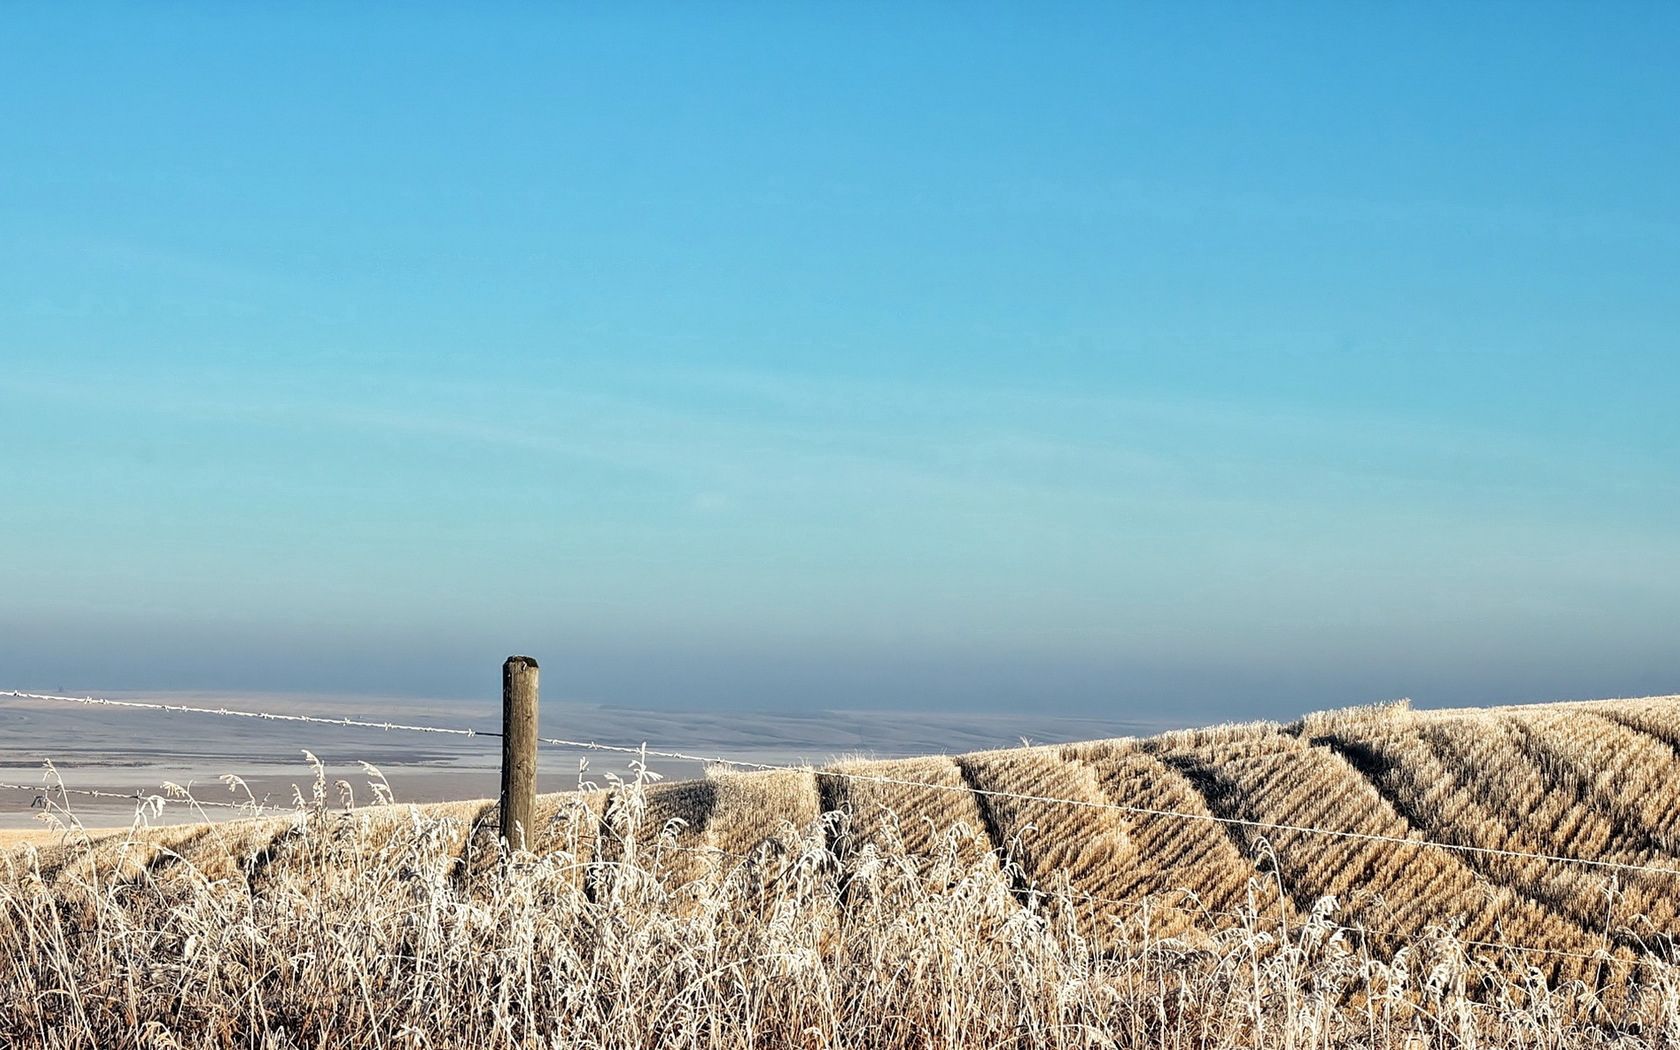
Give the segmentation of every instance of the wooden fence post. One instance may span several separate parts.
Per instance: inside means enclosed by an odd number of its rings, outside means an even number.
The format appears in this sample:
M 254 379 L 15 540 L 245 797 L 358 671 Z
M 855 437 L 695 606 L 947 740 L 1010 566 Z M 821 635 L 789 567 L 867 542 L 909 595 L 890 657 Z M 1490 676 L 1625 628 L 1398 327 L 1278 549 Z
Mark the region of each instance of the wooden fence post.
M 524 848 L 535 842 L 534 823 L 535 813 L 539 670 L 536 659 L 524 656 L 511 656 L 503 664 L 503 721 L 500 814 L 500 835 L 511 848 Z

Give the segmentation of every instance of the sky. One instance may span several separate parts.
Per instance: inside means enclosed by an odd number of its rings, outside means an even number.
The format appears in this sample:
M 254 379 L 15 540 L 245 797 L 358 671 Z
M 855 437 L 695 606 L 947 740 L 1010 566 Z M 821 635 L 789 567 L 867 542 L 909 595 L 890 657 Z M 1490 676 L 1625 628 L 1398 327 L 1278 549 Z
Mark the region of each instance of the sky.
M 1680 109 L 1680 9 L 1670 5 L 475 5 L 9 7 L 0 50 L 0 688 L 250 690 L 490 697 L 509 652 L 542 659 L 545 695 L 588 702 L 704 710 L 1020 710 L 1202 723 L 1410 697 L 1421 706 L 1680 692 Z

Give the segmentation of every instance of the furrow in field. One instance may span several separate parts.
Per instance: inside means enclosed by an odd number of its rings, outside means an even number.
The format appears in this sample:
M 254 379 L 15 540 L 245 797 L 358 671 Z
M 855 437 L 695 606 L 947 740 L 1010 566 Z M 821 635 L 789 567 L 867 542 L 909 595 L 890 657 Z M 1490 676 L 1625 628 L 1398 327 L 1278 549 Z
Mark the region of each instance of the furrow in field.
M 1281 905 L 1294 915 L 1274 880 L 1262 877 L 1228 826 L 1210 820 L 1140 814 L 1123 816 L 1132 847 L 1114 868 L 1105 893 L 1123 899 L 1151 899 L 1155 928 L 1167 937 L 1212 926 L 1209 915 L 1220 916 L 1251 905 L 1270 915 Z M 1069 745 L 1062 750 L 1069 759 L 1090 766 L 1106 799 L 1118 804 L 1195 817 L 1212 817 L 1203 795 L 1178 771 L 1130 739 Z
M 1357 838 L 1338 838 L 1291 830 L 1238 828 L 1251 853 L 1273 866 L 1298 906 L 1329 894 L 1338 900 L 1338 915 L 1372 931 L 1372 944 L 1382 951 L 1396 947 L 1394 936 L 1416 935 L 1428 925 L 1455 924 L 1466 938 L 1587 952 L 1600 946 L 1596 937 L 1508 887 L 1490 885 L 1456 853 L 1433 846 L 1357 769 L 1327 747 L 1314 747 L 1293 735 L 1280 732 L 1234 745 L 1209 746 L 1190 734 L 1170 734 L 1156 743 L 1163 760 L 1185 771 L 1203 790 L 1212 810 L 1227 817 L 1407 840 L 1416 846 Z M 1553 975 L 1597 980 L 1599 968 L 1582 960 L 1551 959 Z
M 1511 716 L 1488 715 L 1425 723 L 1421 737 L 1447 767 L 1450 789 L 1464 800 L 1449 822 L 1439 808 L 1420 810 L 1436 817 L 1431 832 L 1458 844 L 1641 866 L 1668 865 L 1666 857 L 1645 832 L 1607 816 L 1588 803 L 1588 787 L 1557 764 L 1536 759 L 1521 724 Z M 1675 931 L 1679 885 L 1674 877 L 1639 871 L 1620 871 L 1520 857 L 1473 855 L 1473 861 L 1489 876 L 1547 901 L 1559 912 L 1594 930 L 1609 930 L 1614 938 L 1630 944 L 1652 930 Z
M 1058 748 L 1038 747 L 975 753 L 955 760 L 969 783 L 978 790 L 1071 799 L 1095 805 L 1081 806 L 989 795 L 979 796 L 979 804 L 1004 854 L 1016 862 L 1028 886 L 1048 892 L 1071 891 L 1080 901 L 1079 914 L 1089 920 L 1092 933 L 1100 933 L 1135 910 L 1126 905 L 1092 898 L 1118 898 L 1112 889 L 1117 873 L 1134 862 L 1124 819 L 1116 811 L 1100 808 L 1107 800 L 1091 766 L 1065 757 Z
M 1567 713 L 1540 711 L 1512 720 L 1525 737 L 1524 744 L 1536 761 L 1559 780 L 1568 784 L 1589 805 L 1615 823 L 1633 830 L 1641 837 L 1640 848 L 1674 857 L 1680 849 L 1680 758 L 1673 749 L 1652 736 L 1594 712 Z
M 1312 742 L 1330 748 L 1362 772 L 1390 804 L 1429 840 L 1478 849 L 1536 851 L 1521 833 L 1484 801 L 1479 783 L 1465 781 L 1461 772 L 1432 746 L 1427 726 L 1397 727 L 1388 732 L 1368 731 L 1358 735 L 1329 735 L 1317 737 Z M 1580 872 L 1556 865 L 1474 853 L 1460 853 L 1466 864 L 1496 882 L 1540 901 L 1580 925 L 1588 920 L 1582 909 Z
M 1553 854 L 1645 864 L 1657 858 L 1648 853 L 1611 848 L 1630 836 L 1581 803 L 1575 787 L 1555 781 L 1558 772 L 1541 769 L 1523 746 L 1524 733 L 1512 716 L 1486 714 L 1441 716 L 1400 711 L 1354 719 L 1313 720 L 1314 742 L 1333 749 L 1367 776 L 1393 808 L 1433 840 L 1471 849 Z M 1614 882 L 1603 869 L 1527 857 L 1469 852 L 1459 854 L 1466 864 L 1499 885 L 1541 903 L 1598 943 L 1637 945 L 1637 936 L 1616 929 L 1632 925 L 1651 931 L 1643 916 L 1672 917 L 1673 906 L 1656 876 L 1634 874 Z M 1645 840 L 1638 832 L 1630 833 L 1634 842 Z
M 841 855 L 869 845 L 889 851 L 900 847 L 927 867 L 943 856 L 953 873 L 975 865 L 995 865 L 982 813 L 955 761 L 943 755 L 922 758 L 880 761 L 859 760 L 836 763 L 817 775 L 822 812 L 841 814 L 841 823 L 835 827 L 831 845 Z M 870 779 L 877 777 L 898 782 L 886 783 Z
M 1658 740 L 1680 756 L 1680 696 L 1633 701 L 1618 701 L 1611 704 L 1595 705 L 1594 711 L 1604 717 Z

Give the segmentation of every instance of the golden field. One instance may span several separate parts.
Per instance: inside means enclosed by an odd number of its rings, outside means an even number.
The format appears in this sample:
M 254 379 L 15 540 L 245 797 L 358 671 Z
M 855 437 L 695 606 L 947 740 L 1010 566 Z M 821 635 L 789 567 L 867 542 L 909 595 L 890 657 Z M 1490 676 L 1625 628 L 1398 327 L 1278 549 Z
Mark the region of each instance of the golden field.
M 0 853 L 0 1046 L 1141 1047 L 1680 1046 L 1680 916 L 1680 697 L 1475 710 L 1423 712 L 1396 705 L 1133 738 L 760 773 L 715 770 L 704 780 L 658 785 L 635 777 L 542 798 L 530 852 L 503 854 L 489 802 L 345 810 L 325 780 L 288 816 L 91 836 L 66 827 L 59 843 Z

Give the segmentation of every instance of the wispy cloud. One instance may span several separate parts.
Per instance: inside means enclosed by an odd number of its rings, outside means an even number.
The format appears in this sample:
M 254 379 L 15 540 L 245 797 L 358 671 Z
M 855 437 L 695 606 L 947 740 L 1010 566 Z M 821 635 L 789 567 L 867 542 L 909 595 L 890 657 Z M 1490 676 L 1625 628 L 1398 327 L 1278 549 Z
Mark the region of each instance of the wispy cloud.
M 949 498 L 1015 499 L 1023 507 L 1047 496 L 1099 504 L 1163 500 L 1210 510 L 1294 499 L 1307 490 L 1340 490 L 1341 498 L 1357 497 L 1362 485 L 1445 505 L 1473 486 L 1485 502 L 1501 493 L 1632 492 L 1646 499 L 1680 492 L 1664 471 L 1629 456 L 1612 462 L 1541 432 L 1515 433 L 1466 421 L 1445 422 L 1264 403 L 789 376 L 736 370 L 671 370 L 616 377 L 595 386 L 524 382 L 515 392 L 492 381 L 336 382 L 355 394 L 336 394 L 310 374 L 203 376 L 192 386 L 133 379 L 88 382 L 15 375 L 0 376 L 0 391 L 52 413 L 93 411 L 240 425 L 387 434 L 489 448 L 653 476 L 700 493 L 778 493 L 794 497 L 843 488 Z M 611 390 L 611 386 L 644 388 L 639 394 Z

